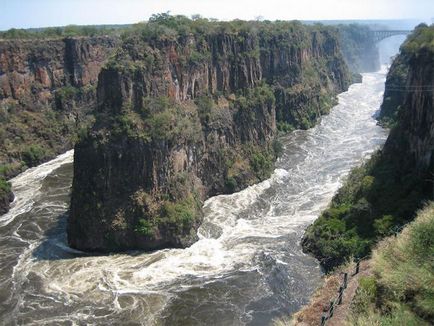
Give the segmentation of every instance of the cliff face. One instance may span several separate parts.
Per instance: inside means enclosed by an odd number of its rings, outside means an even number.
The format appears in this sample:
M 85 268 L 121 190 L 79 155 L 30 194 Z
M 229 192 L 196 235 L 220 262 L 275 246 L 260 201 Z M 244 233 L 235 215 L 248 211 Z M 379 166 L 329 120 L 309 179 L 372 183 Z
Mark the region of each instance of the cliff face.
M 386 143 L 385 148 L 385 154 L 394 156 L 400 160 L 403 169 L 409 170 L 414 169 L 432 180 L 432 175 L 430 176 L 434 171 L 434 109 L 433 105 L 434 99 L 434 48 L 428 45 L 422 46 L 416 50 L 411 49 L 412 42 L 410 41 L 403 45 L 403 54 L 408 70 L 407 77 L 403 87 L 395 87 L 394 90 L 401 90 L 400 94 L 391 96 L 400 98 L 402 93 L 405 94 L 402 102 L 396 106 L 395 111 L 397 116 L 397 124 L 396 128 L 392 129 L 391 134 Z M 416 32 L 422 34 L 431 32 L 431 43 L 434 36 L 434 27 L 429 28 L 420 27 Z
M 52 40 L 38 40 L 26 41 L 22 40 L 0 41 L 0 120 L 2 124 L 2 131 L 0 135 L 0 165 L 8 165 L 9 172 L 6 176 L 14 175 L 23 165 L 32 166 L 57 154 L 72 146 L 71 137 L 76 124 L 80 123 L 95 103 L 96 94 L 95 87 L 101 67 L 116 44 L 114 39 L 103 37 L 95 38 L 71 38 Z M 43 154 L 32 162 L 26 157 L 31 146 L 38 147 Z
M 303 248 L 316 256 L 328 271 L 351 257 L 362 257 L 369 253 L 370 248 L 380 239 L 393 233 L 393 229 L 401 226 L 412 220 L 417 209 L 421 207 L 426 200 L 433 198 L 434 192 L 433 182 L 434 168 L 434 110 L 433 106 L 434 80 L 434 26 L 429 27 L 422 25 L 417 28 L 401 47 L 400 53 L 393 64 L 387 78 L 383 104 L 380 117 L 393 127 L 383 149 L 361 167 L 353 170 L 348 179 L 332 201 L 330 206 L 307 230 L 302 242 Z
M 333 96 L 347 88 L 349 81 L 348 71 L 340 53 L 335 33 L 328 29 L 310 28 L 291 23 L 281 31 L 274 25 L 260 25 L 254 30 L 248 23 L 240 30 L 227 30 L 231 23 L 218 23 L 219 29 L 204 33 L 195 32 L 176 36 L 168 38 L 168 32 L 158 37 L 145 37 L 156 27 L 161 28 L 161 24 L 148 24 L 125 38 L 115 57 L 101 73 L 99 78 L 97 119 L 93 128 L 75 147 L 74 176 L 70 215 L 68 225 L 68 239 L 71 246 L 79 249 L 104 251 L 137 248 L 150 250 L 158 248 L 187 246 L 196 239 L 196 230 L 202 220 L 201 207 L 203 200 L 213 195 L 239 190 L 270 175 L 279 146 L 274 140 L 277 131 L 276 122 L 284 128 L 308 127 L 330 108 Z M 170 21 L 164 21 L 164 26 L 169 26 Z
M 73 147 L 77 132 L 92 121 L 91 111 L 95 105 L 97 78 L 102 66 L 117 43 L 116 39 L 105 37 L 77 37 L 72 38 L 45 40 L 0 40 L 0 182 L 5 184 L 0 195 L 0 212 L 5 214 L 13 197 L 5 180 L 17 174 L 25 168 L 37 165 Z
M 400 111 L 400 107 L 404 104 L 406 96 L 406 87 L 409 70 L 408 60 L 402 55 L 398 55 L 393 61 L 388 72 L 383 99 L 378 119 L 381 125 L 383 126 L 392 128 L 397 122 L 398 118 L 398 112 Z

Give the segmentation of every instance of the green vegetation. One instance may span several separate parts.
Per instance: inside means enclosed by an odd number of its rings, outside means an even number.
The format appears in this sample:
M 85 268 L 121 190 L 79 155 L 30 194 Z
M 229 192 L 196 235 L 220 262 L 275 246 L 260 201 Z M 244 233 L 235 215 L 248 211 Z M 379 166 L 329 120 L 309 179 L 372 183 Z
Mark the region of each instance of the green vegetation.
M 348 321 L 353 325 L 430 325 L 434 323 L 434 236 L 434 205 L 432 203 L 418 213 L 415 220 L 396 237 L 392 237 L 382 241 L 374 251 L 372 262 L 375 276 L 361 279 L 359 288 L 352 307 L 352 313 Z
M 131 138 L 141 139 L 147 142 L 153 141 L 158 142 L 163 141 L 171 143 L 184 139 L 188 142 L 193 142 L 198 140 L 200 136 L 201 128 L 198 117 L 194 115 L 195 111 L 195 107 L 192 103 L 180 104 L 166 97 L 159 97 L 157 98 L 143 98 L 143 106 L 134 110 L 129 106 L 124 107 L 121 113 L 114 117 L 108 116 L 112 121 L 111 133 L 114 135 L 124 134 Z
M 213 116 L 213 111 L 216 105 L 215 104 L 212 98 L 208 96 L 200 96 L 195 99 L 195 103 L 198 109 L 199 118 L 203 124 L 207 124 L 212 120 Z
M 95 36 L 119 34 L 126 27 L 122 25 L 117 26 L 115 25 L 92 25 L 88 26 L 68 25 L 69 26 L 57 27 L 53 27 L 33 29 L 19 29 L 13 28 L 6 31 L 0 32 L 0 39 L 34 39 L 57 38 L 85 36 L 93 37 Z
M 283 133 L 289 133 L 295 130 L 295 127 L 291 124 L 284 121 L 278 121 L 277 124 L 277 129 Z
M 60 88 L 55 91 L 55 96 L 57 101 L 72 101 L 77 95 L 80 91 L 80 89 L 76 87 L 70 86 L 65 86 L 61 88 Z
M 274 167 L 274 163 L 275 157 L 268 151 L 260 150 L 256 147 L 253 147 L 248 150 L 249 156 L 250 164 L 255 174 L 259 180 L 263 180 L 267 177 L 269 177 Z
M 27 167 L 32 167 L 37 165 L 45 158 L 46 154 L 46 153 L 45 149 L 38 145 L 31 145 L 27 147 L 26 147 L 22 153 L 22 158 Z
M 351 257 L 362 257 L 368 254 L 373 245 L 381 238 L 392 233 L 394 228 L 404 224 L 411 220 L 415 211 L 420 207 L 422 201 L 428 197 L 430 193 L 429 186 L 423 176 L 418 174 L 413 170 L 405 170 L 394 157 L 388 157 L 380 152 L 372 157 L 369 161 L 362 166 L 353 170 L 344 184 L 333 199 L 329 208 L 307 229 L 304 241 L 305 248 L 315 253 L 321 260 L 327 270 L 341 264 Z
M 0 177 L 0 196 L 3 193 L 9 193 L 11 190 L 11 184 L 8 182 L 2 177 Z
M 401 48 L 402 53 L 407 56 L 416 56 L 420 53 L 425 51 L 434 52 L 434 25 L 428 26 L 425 24 L 421 24 L 416 27 L 414 31 L 410 36 L 404 43 Z
M 156 207 L 153 211 L 146 212 L 147 217 L 139 219 L 138 223 L 135 227 L 134 231 L 142 235 L 149 237 L 153 237 L 157 229 L 164 229 L 165 232 L 180 233 L 187 232 L 198 219 L 200 216 L 201 201 L 191 192 L 184 193 L 182 199 L 167 199 L 161 198 L 156 202 L 154 203 Z M 148 198 L 147 203 L 151 200 L 156 200 Z
M 135 229 L 136 232 L 142 235 L 147 236 L 152 236 L 154 232 L 154 227 L 150 221 L 144 219 L 140 219 Z
M 232 34 L 239 34 L 241 39 L 248 35 L 252 36 L 260 34 L 268 38 L 272 38 L 278 35 L 281 36 L 290 37 L 292 41 L 297 40 L 295 45 L 299 47 L 310 45 L 305 41 L 307 30 L 314 30 L 333 29 L 319 25 L 308 26 L 296 21 L 278 21 L 274 22 L 268 21 L 249 21 L 235 20 L 227 22 L 204 18 L 197 15 L 190 18 L 180 15 L 170 15 L 169 13 L 153 14 L 148 22 L 140 23 L 133 25 L 131 29 L 126 30 L 122 37 L 125 40 L 139 36 L 143 40 L 150 42 L 162 40 L 174 40 L 192 35 L 202 40 L 207 35 L 219 33 Z M 259 52 L 253 48 L 248 57 L 258 57 Z M 281 39 L 282 44 L 286 46 L 291 46 L 285 39 Z
M 236 100 L 232 102 L 233 107 L 242 112 L 248 112 L 249 114 L 243 116 L 243 118 L 249 117 L 251 119 L 255 119 L 254 113 L 257 108 L 274 106 L 275 102 L 275 98 L 274 93 L 270 85 L 263 83 L 262 84 L 253 88 L 248 88 L 244 90 L 240 95 L 236 97 Z
M 161 209 L 160 222 L 174 228 L 179 231 L 188 230 L 196 220 L 199 211 L 201 207 L 201 203 L 191 194 L 184 199 L 176 202 L 165 201 Z

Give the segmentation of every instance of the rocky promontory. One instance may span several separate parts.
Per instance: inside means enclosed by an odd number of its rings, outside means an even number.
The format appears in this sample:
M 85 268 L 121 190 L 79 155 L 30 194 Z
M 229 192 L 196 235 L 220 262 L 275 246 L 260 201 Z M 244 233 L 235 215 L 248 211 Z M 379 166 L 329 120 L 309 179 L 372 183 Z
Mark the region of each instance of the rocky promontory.
M 134 249 L 154 250 L 160 248 L 189 246 L 196 238 L 196 231 L 202 220 L 201 206 L 205 199 L 217 194 L 234 192 L 270 176 L 274 161 L 280 150 L 276 135 L 278 130 L 286 131 L 313 126 L 335 103 L 335 95 L 347 89 L 350 82 L 350 76 L 340 50 L 337 30 L 333 27 L 305 26 L 297 22 L 212 22 L 205 19 L 192 20 L 181 16 L 169 16 L 164 14 L 155 16 L 147 24 L 139 24 L 123 36 L 123 42 L 98 77 L 96 121 L 92 129 L 81 137 L 75 148 L 73 185 L 70 216 L 68 222 L 68 241 L 71 246 L 82 250 L 111 251 Z

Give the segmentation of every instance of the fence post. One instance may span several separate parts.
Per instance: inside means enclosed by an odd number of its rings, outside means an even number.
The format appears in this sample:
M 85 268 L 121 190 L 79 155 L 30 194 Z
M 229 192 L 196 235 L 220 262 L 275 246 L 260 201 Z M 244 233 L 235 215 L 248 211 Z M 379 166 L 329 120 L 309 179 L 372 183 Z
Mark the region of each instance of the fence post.
M 360 265 L 360 261 L 361 260 L 357 261 L 355 275 L 359 273 Z
M 344 288 L 343 286 L 340 286 L 339 291 L 338 301 L 337 303 L 338 305 L 342 304 L 342 300 Z
M 329 318 L 333 317 L 334 303 L 332 300 L 330 303 L 329 314 Z
M 324 326 L 326 322 L 327 317 L 325 317 L 327 316 L 323 314 L 321 318 L 321 326 Z
M 344 273 L 343 287 L 346 289 L 347 288 L 348 274 L 349 273 Z

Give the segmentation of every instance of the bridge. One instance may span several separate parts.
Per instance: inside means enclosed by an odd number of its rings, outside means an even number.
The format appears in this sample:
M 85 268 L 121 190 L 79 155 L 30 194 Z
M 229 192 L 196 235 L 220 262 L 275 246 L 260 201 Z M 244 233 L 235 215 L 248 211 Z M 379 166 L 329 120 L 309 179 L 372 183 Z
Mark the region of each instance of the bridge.
M 389 37 L 397 35 L 407 35 L 411 33 L 413 31 L 407 30 L 372 30 L 371 33 L 375 41 L 375 42 L 379 42 Z

